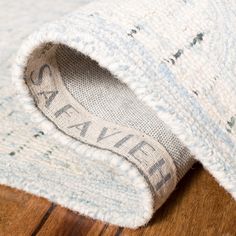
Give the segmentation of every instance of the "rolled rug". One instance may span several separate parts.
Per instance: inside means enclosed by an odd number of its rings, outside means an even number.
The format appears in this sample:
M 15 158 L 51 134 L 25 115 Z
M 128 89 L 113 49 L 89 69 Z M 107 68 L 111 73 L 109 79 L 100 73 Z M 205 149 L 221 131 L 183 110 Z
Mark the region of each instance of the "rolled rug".
M 136 228 L 145 224 L 150 220 L 153 214 L 166 200 L 178 182 L 197 159 L 232 196 L 236 198 L 236 69 L 236 47 L 235 42 L 236 12 L 236 2 L 232 0 L 215 1 L 211 0 L 168 0 L 130 0 L 110 1 L 106 0 L 93 2 L 55 22 L 47 24 L 28 38 L 20 48 L 13 70 L 13 83 L 18 89 L 19 96 L 33 122 L 37 122 L 50 137 L 62 143 L 71 152 L 60 160 L 55 161 L 42 158 L 38 160 L 27 160 L 24 171 L 14 168 L 14 173 L 25 177 L 19 185 L 16 179 L 14 186 L 46 198 L 61 205 L 94 218 L 124 227 Z

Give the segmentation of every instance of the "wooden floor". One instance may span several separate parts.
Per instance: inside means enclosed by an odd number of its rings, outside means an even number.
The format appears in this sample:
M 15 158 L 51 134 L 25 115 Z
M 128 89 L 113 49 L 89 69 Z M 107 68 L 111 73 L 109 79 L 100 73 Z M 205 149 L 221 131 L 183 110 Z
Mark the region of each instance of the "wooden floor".
M 185 176 L 169 199 L 156 213 L 154 217 L 148 225 L 137 230 L 132 230 L 113 226 L 96 221 L 90 219 L 53 204 L 44 199 L 36 197 L 26 193 L 3 186 L 0 186 L 0 236 L 26 236 L 30 235 L 47 236 L 82 236 L 89 235 L 94 236 L 98 235 L 111 236 L 117 236 L 121 235 L 126 236 L 146 235 L 155 236 L 190 236 L 194 235 L 199 236 L 203 235 L 222 236 L 236 236 L 236 203 L 214 180 L 202 167 L 200 164 L 196 164 L 190 172 Z

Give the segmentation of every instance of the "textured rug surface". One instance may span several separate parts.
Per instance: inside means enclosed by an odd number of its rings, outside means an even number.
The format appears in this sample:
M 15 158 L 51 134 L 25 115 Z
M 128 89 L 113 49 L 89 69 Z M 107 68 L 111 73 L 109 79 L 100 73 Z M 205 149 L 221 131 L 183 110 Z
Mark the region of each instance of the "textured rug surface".
M 179 181 L 196 160 L 200 161 L 204 166 L 232 196 L 236 198 L 236 125 L 235 34 L 233 30 L 236 25 L 236 3 L 229 1 L 216 2 L 211 0 L 189 1 L 147 1 L 120 0 L 122 1 L 95 1 L 56 21 L 52 21 L 80 6 L 75 2 L 62 2 L 56 8 L 51 1 L 19 10 L 23 7 L 11 2 L 2 4 L 2 9 L 11 9 L 1 21 L 1 33 L 3 37 L 1 48 L 3 52 L 2 56 L 1 104 L 0 183 L 16 187 L 47 198 L 64 206 L 88 216 L 122 226 L 135 228 L 147 223 L 155 211 L 164 203 Z M 17 54 L 16 61 L 12 62 L 12 54 L 18 47 L 24 41 Z M 12 77 L 14 83 L 10 85 L 9 66 L 13 62 Z M 36 30 L 28 39 L 22 40 L 32 29 Z M 47 21 L 53 22 L 40 27 L 37 31 L 38 26 Z M 24 104 L 24 111 L 19 103 Z

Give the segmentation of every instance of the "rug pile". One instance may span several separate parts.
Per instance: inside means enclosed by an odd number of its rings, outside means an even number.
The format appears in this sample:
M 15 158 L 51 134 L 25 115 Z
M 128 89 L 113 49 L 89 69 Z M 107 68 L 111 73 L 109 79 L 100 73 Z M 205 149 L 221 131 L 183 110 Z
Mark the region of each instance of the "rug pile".
M 136 228 L 147 223 L 158 208 L 166 201 L 178 182 L 196 161 L 200 162 L 231 195 L 236 199 L 236 50 L 234 29 L 236 25 L 236 4 L 233 0 L 217 2 L 212 0 L 187 1 L 125 0 L 113 1 L 94 1 L 63 17 L 42 26 L 26 39 L 18 51 L 12 70 L 13 86 L 17 88 L 17 94 L 13 94 L 9 86 L 9 77 L 3 80 L 0 92 L 2 96 L 0 109 L 4 111 L 1 135 L 0 183 L 21 189 L 46 198 L 61 205 L 96 219 L 125 227 Z M 18 101 L 25 107 L 24 111 L 17 107 Z M 66 5 L 69 10 L 74 7 L 75 3 Z M 55 11 L 55 16 L 61 16 L 62 12 Z M 6 41 L 4 46 L 10 44 Z

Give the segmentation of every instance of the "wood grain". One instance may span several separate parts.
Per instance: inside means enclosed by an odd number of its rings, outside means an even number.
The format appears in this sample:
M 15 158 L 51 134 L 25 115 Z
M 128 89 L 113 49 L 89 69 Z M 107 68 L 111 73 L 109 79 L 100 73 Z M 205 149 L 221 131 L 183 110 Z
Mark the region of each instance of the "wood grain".
M 131 235 L 134 236 L 148 235 L 153 236 L 199 236 L 203 235 L 216 236 L 236 236 L 236 204 L 229 194 L 225 192 L 203 168 L 200 164 L 196 164 L 183 179 L 178 185 L 175 191 L 167 201 L 156 213 L 151 221 L 147 226 L 134 230 L 114 226 L 97 221 L 91 219 L 73 212 L 60 206 L 55 205 L 42 198 L 38 198 L 26 193 L 2 186 L 0 188 L 0 235 L 21 235 L 26 236 L 30 235 L 45 236 L 127 236 Z
M 9 188 L 10 187 L 1 186 L 0 189 L 0 236 L 19 236 L 32 235 L 35 228 L 38 225 L 50 206 L 51 203 L 44 199 L 33 196 L 29 194 L 24 193 L 24 192 Z

